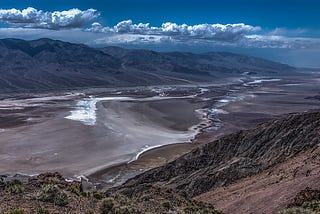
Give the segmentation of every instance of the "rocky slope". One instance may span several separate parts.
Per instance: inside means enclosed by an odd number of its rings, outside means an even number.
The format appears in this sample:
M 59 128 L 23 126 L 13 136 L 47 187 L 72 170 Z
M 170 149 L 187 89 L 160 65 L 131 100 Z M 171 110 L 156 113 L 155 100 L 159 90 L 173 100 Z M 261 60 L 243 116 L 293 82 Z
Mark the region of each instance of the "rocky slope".
M 313 113 L 296 114 L 292 114 L 280 119 L 274 120 L 260 125 L 254 129 L 241 131 L 227 136 L 210 143 L 187 154 L 164 166 L 149 171 L 130 180 L 117 191 L 127 193 L 127 188 L 135 187 L 137 192 L 130 192 L 129 195 L 136 195 L 140 188 L 144 188 L 147 186 L 157 186 L 171 188 L 176 192 L 193 197 L 212 191 L 212 194 L 197 198 L 198 200 L 208 202 L 215 205 L 217 201 L 224 205 L 233 201 L 219 200 L 219 199 L 225 189 L 248 177 L 264 173 L 265 178 L 272 175 L 276 166 L 282 168 L 278 165 L 290 161 L 294 161 L 299 155 L 304 154 L 305 159 L 299 160 L 313 160 L 313 162 L 306 162 L 305 166 L 299 165 L 305 169 L 312 168 L 312 164 L 319 167 L 313 171 L 314 175 L 311 180 L 307 181 L 298 188 L 292 188 L 296 185 L 294 181 L 290 183 L 283 189 L 296 189 L 287 196 L 286 191 L 280 192 L 277 197 L 286 198 L 285 202 L 276 209 L 283 208 L 293 195 L 298 191 L 313 183 L 315 188 L 320 184 L 312 182 L 320 179 L 319 162 L 317 157 L 320 143 L 320 112 L 311 112 Z M 235 203 L 233 207 L 236 208 L 241 204 L 245 207 L 255 209 L 254 204 L 246 203 L 245 198 L 239 203 Z M 244 183 L 241 195 L 251 195 L 255 192 L 250 192 Z M 260 193 L 260 202 L 267 200 L 267 194 Z M 264 177 L 258 177 L 251 182 L 256 183 Z M 282 176 L 288 176 L 292 169 L 290 170 L 282 174 Z M 246 210 L 242 212 L 235 210 L 239 213 L 249 213 L 253 210 Z M 234 213 L 232 209 L 221 209 L 230 213 Z M 235 198 L 229 197 L 226 198 L 239 202 Z M 269 202 L 269 206 L 276 207 L 276 203 L 270 204 Z M 213 192 L 219 188 L 223 188 L 218 192 Z M 265 188 L 268 188 L 269 183 L 265 183 Z M 278 184 L 274 188 L 281 188 Z M 261 213 L 258 211 L 252 213 Z
M 310 189 L 320 193 L 320 147 L 318 146 L 317 148 L 304 151 L 285 161 L 270 167 L 262 172 L 252 176 L 247 177 L 227 186 L 217 188 L 212 191 L 207 192 L 195 197 L 196 200 L 212 204 L 214 206 L 225 213 L 276 213 L 286 208 L 297 207 L 303 206 L 303 202 L 317 200 L 320 206 L 320 200 L 319 196 L 314 198 L 310 197 L 302 198 L 299 193 L 306 189 Z
M 152 85 L 171 84 L 184 84 L 200 82 L 216 81 L 221 78 L 238 76 L 245 73 L 248 74 L 277 75 L 291 72 L 295 69 L 289 66 L 257 58 L 227 53 L 209 53 L 203 54 L 181 53 L 177 52 L 171 53 L 163 53 L 145 50 L 130 50 L 113 47 L 109 47 L 100 49 L 93 48 L 80 44 L 73 44 L 65 42 L 47 39 L 43 39 L 31 41 L 27 41 L 15 39 L 0 39 L 0 91 L 51 90 L 66 89 L 84 87 L 107 87 Z
M 116 214 L 167 213 L 196 213 L 219 214 L 213 207 L 187 198 L 176 193 L 168 189 L 153 187 L 148 188 L 143 191 L 141 195 L 137 195 L 134 197 L 128 197 L 122 194 L 114 193 L 105 193 L 101 191 L 84 191 L 85 182 L 66 182 L 62 176 L 58 173 L 48 173 L 33 177 L 18 175 L 12 177 L 8 176 L 0 176 L 0 214 L 36 214 L 62 213 L 87 214 L 99 213 L 104 214 Z

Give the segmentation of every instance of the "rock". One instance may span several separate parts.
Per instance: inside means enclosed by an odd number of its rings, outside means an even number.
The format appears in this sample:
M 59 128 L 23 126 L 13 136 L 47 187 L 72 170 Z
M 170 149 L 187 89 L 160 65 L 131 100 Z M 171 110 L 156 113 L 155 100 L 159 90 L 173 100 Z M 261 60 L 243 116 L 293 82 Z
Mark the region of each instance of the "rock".
M 81 191 L 85 192 L 89 192 L 94 190 L 96 189 L 93 183 L 89 182 L 88 180 L 81 177 L 81 183 L 80 187 Z
M 179 192 L 185 192 L 190 196 L 195 196 L 214 189 L 220 187 L 226 186 L 243 178 L 254 175 L 303 151 L 317 147 L 320 143 L 319 132 L 320 134 L 320 112 L 311 112 L 313 113 L 294 114 L 262 124 L 253 129 L 241 131 L 224 137 L 216 141 L 207 144 L 187 154 L 164 166 L 150 170 L 126 182 L 123 186 L 132 187 L 139 190 L 139 185 L 144 186 L 147 184 L 169 187 Z

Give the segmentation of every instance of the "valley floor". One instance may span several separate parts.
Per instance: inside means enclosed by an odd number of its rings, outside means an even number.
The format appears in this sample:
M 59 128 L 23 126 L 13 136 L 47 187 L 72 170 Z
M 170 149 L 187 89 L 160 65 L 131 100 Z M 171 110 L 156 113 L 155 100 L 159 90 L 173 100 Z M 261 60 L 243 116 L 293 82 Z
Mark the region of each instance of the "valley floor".
M 98 90 L 81 93 L 73 93 L 36 97 L 27 97 L 16 99 L 0 100 L 0 146 L 0 174 L 37 174 L 49 171 L 59 171 L 69 178 L 85 175 L 100 188 L 116 186 L 137 175 L 151 168 L 163 165 L 200 146 L 233 132 L 254 127 L 258 124 L 294 112 L 314 111 L 319 109 L 320 78 L 315 74 L 312 78 L 291 77 L 283 80 L 261 81 L 255 80 L 237 81 L 229 85 L 215 85 L 179 87 L 156 87 L 145 89 L 134 89 L 103 91 Z M 232 185 L 209 192 L 196 197 L 197 201 L 209 203 L 227 213 L 261 213 L 273 213 L 282 209 L 301 190 L 307 187 L 319 187 L 319 150 L 304 152 L 298 156 L 259 174 L 242 180 Z M 261 203 L 266 200 L 271 203 Z M 273 202 L 278 205 L 271 206 Z

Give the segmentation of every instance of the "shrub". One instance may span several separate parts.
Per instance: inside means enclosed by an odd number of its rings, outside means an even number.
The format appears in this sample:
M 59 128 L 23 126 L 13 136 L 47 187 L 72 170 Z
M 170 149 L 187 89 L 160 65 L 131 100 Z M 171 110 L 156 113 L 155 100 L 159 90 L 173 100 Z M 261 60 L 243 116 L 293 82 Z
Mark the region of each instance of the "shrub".
M 15 209 L 13 210 L 4 212 L 4 214 L 25 214 L 25 211 L 22 209 Z
M 320 214 L 320 201 L 310 201 L 308 202 L 304 202 L 302 206 L 303 208 L 313 210 L 311 211 L 319 212 Z
M 94 192 L 93 195 L 93 197 L 100 200 L 104 198 L 104 195 L 99 192 Z
M 38 208 L 37 210 L 37 214 L 49 214 L 49 213 L 48 209 L 44 208 Z
M 310 210 L 306 209 L 305 209 L 299 207 L 293 208 L 286 209 L 278 213 L 281 214 L 314 214 L 316 213 Z
M 90 193 L 88 192 L 80 192 L 80 195 L 84 197 L 89 197 L 90 195 Z
M 137 214 L 140 213 L 138 214 L 142 213 L 140 212 L 135 208 L 130 206 L 121 206 L 119 207 L 115 207 L 111 213 L 120 214 Z
M 162 203 L 162 205 L 165 209 L 169 210 L 171 207 L 171 205 L 169 201 L 166 201 Z
M 117 203 L 113 198 L 109 197 L 110 198 L 105 198 L 101 203 L 100 208 L 101 214 L 111 214 L 115 213 L 115 208 L 116 210 Z
M 73 184 L 72 183 L 69 187 L 68 185 L 67 191 L 69 191 L 79 196 L 81 193 L 80 194 L 80 189 L 77 185 Z
M 92 210 L 88 210 L 84 213 L 87 214 L 94 214 L 94 211 Z
M 189 214 L 194 213 L 198 211 L 199 211 L 198 207 L 191 205 L 190 205 L 184 208 L 184 210 L 185 213 L 191 213 Z
M 22 192 L 23 190 L 21 182 L 20 182 L 16 180 L 12 182 L 5 187 L 5 191 L 8 193 L 17 194 Z
M 42 191 L 38 198 L 39 200 L 47 202 L 50 202 L 60 206 L 64 206 L 68 204 L 68 199 L 67 194 L 60 189 L 57 185 L 49 184 L 42 186 Z

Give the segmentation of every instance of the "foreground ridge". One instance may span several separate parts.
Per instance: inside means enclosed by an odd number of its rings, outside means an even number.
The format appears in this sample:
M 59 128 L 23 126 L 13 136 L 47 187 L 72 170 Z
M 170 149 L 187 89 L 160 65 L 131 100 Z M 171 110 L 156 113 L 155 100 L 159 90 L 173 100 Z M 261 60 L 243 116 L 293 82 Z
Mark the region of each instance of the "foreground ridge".
M 268 210 L 272 213 L 285 207 L 296 193 L 302 189 L 311 185 L 315 188 L 320 188 L 320 169 L 319 150 L 320 140 L 319 136 L 320 132 L 320 111 L 300 114 L 291 114 L 279 119 L 274 120 L 260 125 L 253 129 L 241 131 L 224 137 L 216 141 L 212 142 L 185 155 L 166 165 L 149 171 L 134 178 L 129 180 L 121 189 L 143 186 L 153 185 L 170 188 L 182 194 L 186 194 L 190 197 L 196 197 L 197 200 L 210 203 L 225 211 L 229 213 L 245 213 L 252 212 L 256 205 L 248 200 L 243 199 L 240 203 L 234 204 L 235 210 L 230 207 L 224 207 L 229 200 L 241 200 L 234 197 L 227 197 L 222 200 L 221 198 L 226 188 L 235 186 L 233 194 L 240 187 L 235 185 L 245 178 L 256 175 L 261 177 L 253 178 L 252 183 L 257 183 L 257 180 L 271 179 L 273 174 L 278 173 L 278 178 L 280 181 L 290 175 L 297 176 L 303 169 L 307 169 L 312 176 L 297 188 L 293 188 L 295 182 L 289 183 L 287 189 L 291 190 L 289 197 L 286 197 L 287 191 L 279 192 L 277 197 L 287 198 L 278 206 L 276 203 L 270 204 L 273 200 L 268 204 L 264 199 L 269 194 L 263 194 L 266 185 L 274 184 L 275 189 L 280 189 L 281 182 L 278 186 L 277 181 L 273 181 L 266 184 L 261 184 L 261 200 L 258 202 L 262 204 L 266 203 L 269 207 Z M 248 197 L 253 194 L 245 183 L 242 187 L 243 191 L 239 195 L 247 193 Z M 241 203 L 246 207 L 251 208 L 241 212 L 237 209 Z M 252 213 L 259 213 L 264 212 L 261 210 L 256 210 Z M 305 160 L 305 166 L 299 164 Z M 279 174 L 278 171 L 286 173 Z M 284 163 L 288 164 L 284 168 Z M 217 203 L 218 200 L 221 204 Z

